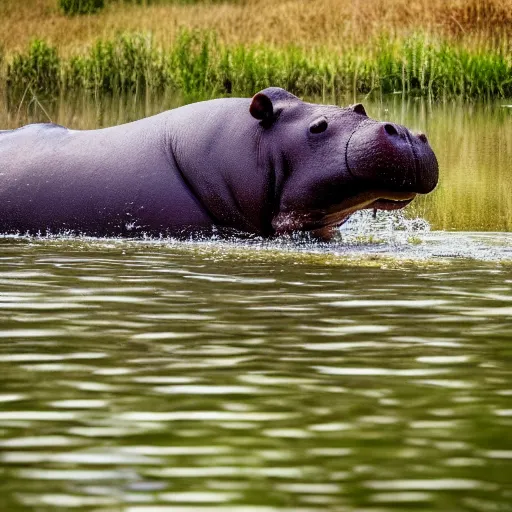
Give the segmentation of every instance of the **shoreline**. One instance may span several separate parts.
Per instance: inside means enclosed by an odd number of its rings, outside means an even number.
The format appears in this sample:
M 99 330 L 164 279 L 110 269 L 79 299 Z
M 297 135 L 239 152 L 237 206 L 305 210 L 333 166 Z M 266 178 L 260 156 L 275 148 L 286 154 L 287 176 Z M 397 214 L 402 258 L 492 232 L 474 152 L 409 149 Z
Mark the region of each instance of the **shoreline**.
M 133 33 L 99 40 L 69 56 L 62 56 L 58 48 L 43 40 L 35 40 L 23 51 L 0 57 L 0 88 L 17 97 L 31 91 L 53 97 L 67 91 L 92 91 L 99 93 L 161 92 L 167 88 L 193 98 L 220 96 L 249 96 L 270 85 L 282 87 L 300 96 L 332 95 L 359 95 L 400 93 L 405 96 L 422 96 L 437 100 L 457 98 L 492 100 L 512 97 L 512 57 L 505 47 L 474 49 L 437 39 L 420 32 L 406 38 L 381 35 L 363 45 L 356 45 L 339 52 L 326 47 L 306 49 L 291 45 L 276 47 L 265 45 L 230 45 L 220 42 L 215 32 L 182 30 L 172 45 L 163 48 L 149 34 Z

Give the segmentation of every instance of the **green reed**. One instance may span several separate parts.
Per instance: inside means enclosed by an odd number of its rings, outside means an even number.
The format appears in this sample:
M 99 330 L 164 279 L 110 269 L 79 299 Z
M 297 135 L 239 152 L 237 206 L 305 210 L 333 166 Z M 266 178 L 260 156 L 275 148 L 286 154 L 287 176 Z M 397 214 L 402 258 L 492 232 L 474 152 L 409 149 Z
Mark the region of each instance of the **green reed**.
M 429 38 L 420 34 L 403 39 L 383 36 L 362 47 L 349 47 L 338 52 L 321 48 L 307 49 L 292 46 L 275 48 L 263 45 L 229 46 L 219 43 L 213 33 L 183 31 L 172 46 L 164 49 L 157 46 L 148 35 L 122 35 L 112 40 L 99 40 L 89 49 L 68 58 L 59 57 L 58 49 L 41 40 L 34 41 L 26 52 L 14 54 L 1 65 L 3 81 L 11 92 L 24 91 L 27 87 L 52 96 L 67 90 L 80 89 L 111 93 L 118 92 L 156 91 L 172 88 L 187 96 L 204 97 L 229 94 L 247 95 L 271 85 L 283 87 L 299 95 L 323 95 L 335 96 L 344 94 L 395 93 L 442 98 L 452 97 L 481 98 L 512 97 L 512 60 L 505 43 L 502 48 L 473 50 Z

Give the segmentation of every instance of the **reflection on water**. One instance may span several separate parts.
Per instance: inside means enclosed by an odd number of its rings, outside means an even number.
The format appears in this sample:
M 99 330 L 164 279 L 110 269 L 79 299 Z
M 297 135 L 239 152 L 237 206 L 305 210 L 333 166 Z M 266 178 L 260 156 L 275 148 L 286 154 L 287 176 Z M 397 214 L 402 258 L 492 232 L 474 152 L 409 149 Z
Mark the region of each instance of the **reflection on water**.
M 433 193 L 415 200 L 408 209 L 411 216 L 426 218 L 434 229 L 476 231 L 512 231 L 512 182 L 510 175 L 512 156 L 512 100 L 493 103 L 463 103 L 459 102 L 431 103 L 424 99 L 414 98 L 403 100 L 400 95 L 393 95 L 377 100 L 362 98 L 314 98 L 316 102 L 346 104 L 363 101 L 370 116 L 403 124 L 414 130 L 425 132 L 438 158 L 440 167 L 440 184 Z M 52 121 L 77 129 L 89 129 L 120 124 L 158 113 L 182 105 L 183 99 L 169 91 L 160 97 L 139 95 L 117 98 L 86 96 L 64 97 L 51 101 L 40 98 L 26 98 L 22 103 L 5 98 L 4 102 L 0 102 L 0 129 L 15 128 L 27 123 Z
M 347 226 L 347 243 L 338 242 L 327 248 L 302 242 L 192 243 L 158 241 L 1 239 L 0 250 L 0 510 L 66 510 L 152 512 L 208 512 L 448 510 L 512 511 L 512 379 L 511 366 L 512 294 L 511 239 L 507 234 L 491 237 L 500 258 L 455 259 L 433 251 L 451 243 L 451 236 L 419 230 L 421 242 L 356 240 Z M 484 235 L 461 235 L 467 256 L 477 256 Z
M 497 104 L 433 104 L 394 97 L 366 103 L 370 115 L 426 131 L 440 161 L 441 183 L 434 193 L 413 203 L 408 219 L 397 213 L 358 214 L 342 228 L 333 244 L 312 244 L 305 239 L 237 242 L 213 240 L 195 242 L 0 238 L 0 511 L 86 510 L 100 512 L 280 512 L 425 510 L 512 511 L 512 348 L 512 234 L 489 232 L 512 229 L 512 110 Z M 0 109 L 0 129 L 50 119 L 73 128 L 93 128 L 130 121 L 180 105 L 172 94 L 158 98 L 62 98 L 54 103 L 31 99 Z M 450 234 L 431 230 L 428 222 L 411 217 L 427 218 L 433 228 L 467 230 Z

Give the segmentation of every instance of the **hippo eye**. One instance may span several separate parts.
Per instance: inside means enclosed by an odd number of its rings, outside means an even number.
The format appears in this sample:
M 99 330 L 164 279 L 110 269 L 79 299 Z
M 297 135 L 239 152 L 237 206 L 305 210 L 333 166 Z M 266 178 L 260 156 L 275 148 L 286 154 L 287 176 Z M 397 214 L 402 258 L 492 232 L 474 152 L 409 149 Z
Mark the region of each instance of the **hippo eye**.
M 310 132 L 316 134 L 324 132 L 327 129 L 328 125 L 327 119 L 324 117 L 320 117 L 311 123 L 309 127 Z

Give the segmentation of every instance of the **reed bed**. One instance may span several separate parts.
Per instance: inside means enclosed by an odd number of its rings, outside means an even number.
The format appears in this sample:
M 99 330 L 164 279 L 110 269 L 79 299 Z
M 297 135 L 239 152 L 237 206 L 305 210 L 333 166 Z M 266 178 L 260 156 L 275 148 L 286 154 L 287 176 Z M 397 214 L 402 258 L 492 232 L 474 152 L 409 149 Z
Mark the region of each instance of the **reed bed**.
M 165 48 L 158 46 L 150 35 L 122 35 L 110 40 L 99 40 L 89 48 L 70 56 L 62 56 L 57 48 L 41 40 L 34 41 L 26 51 L 13 53 L 3 65 L 3 81 L 10 94 L 25 94 L 27 90 L 54 96 L 71 89 L 80 89 L 103 93 L 150 91 L 157 92 L 170 88 L 196 98 L 224 95 L 249 95 L 270 85 L 280 86 L 302 96 L 327 96 L 398 93 L 443 98 L 457 97 L 470 98 L 512 97 L 512 60 L 505 47 L 485 50 L 474 49 L 433 39 L 421 33 L 405 38 L 380 36 L 366 45 L 349 47 L 340 52 L 327 48 L 304 49 L 298 46 L 270 47 L 262 44 L 244 45 L 228 45 L 219 41 L 215 33 L 182 30 L 172 46 Z
M 246 95 L 269 85 L 279 85 L 301 95 L 359 95 L 373 92 L 427 95 L 436 98 L 448 97 L 483 98 L 512 96 L 512 0 L 352 0 L 283 0 L 106 0 L 104 9 L 94 15 L 66 16 L 60 11 L 56 0 L 1 0 L 0 5 L 0 87 L 15 95 L 29 91 L 54 95 L 70 89 L 92 90 L 96 92 L 158 91 L 169 88 L 197 97 L 229 94 Z

